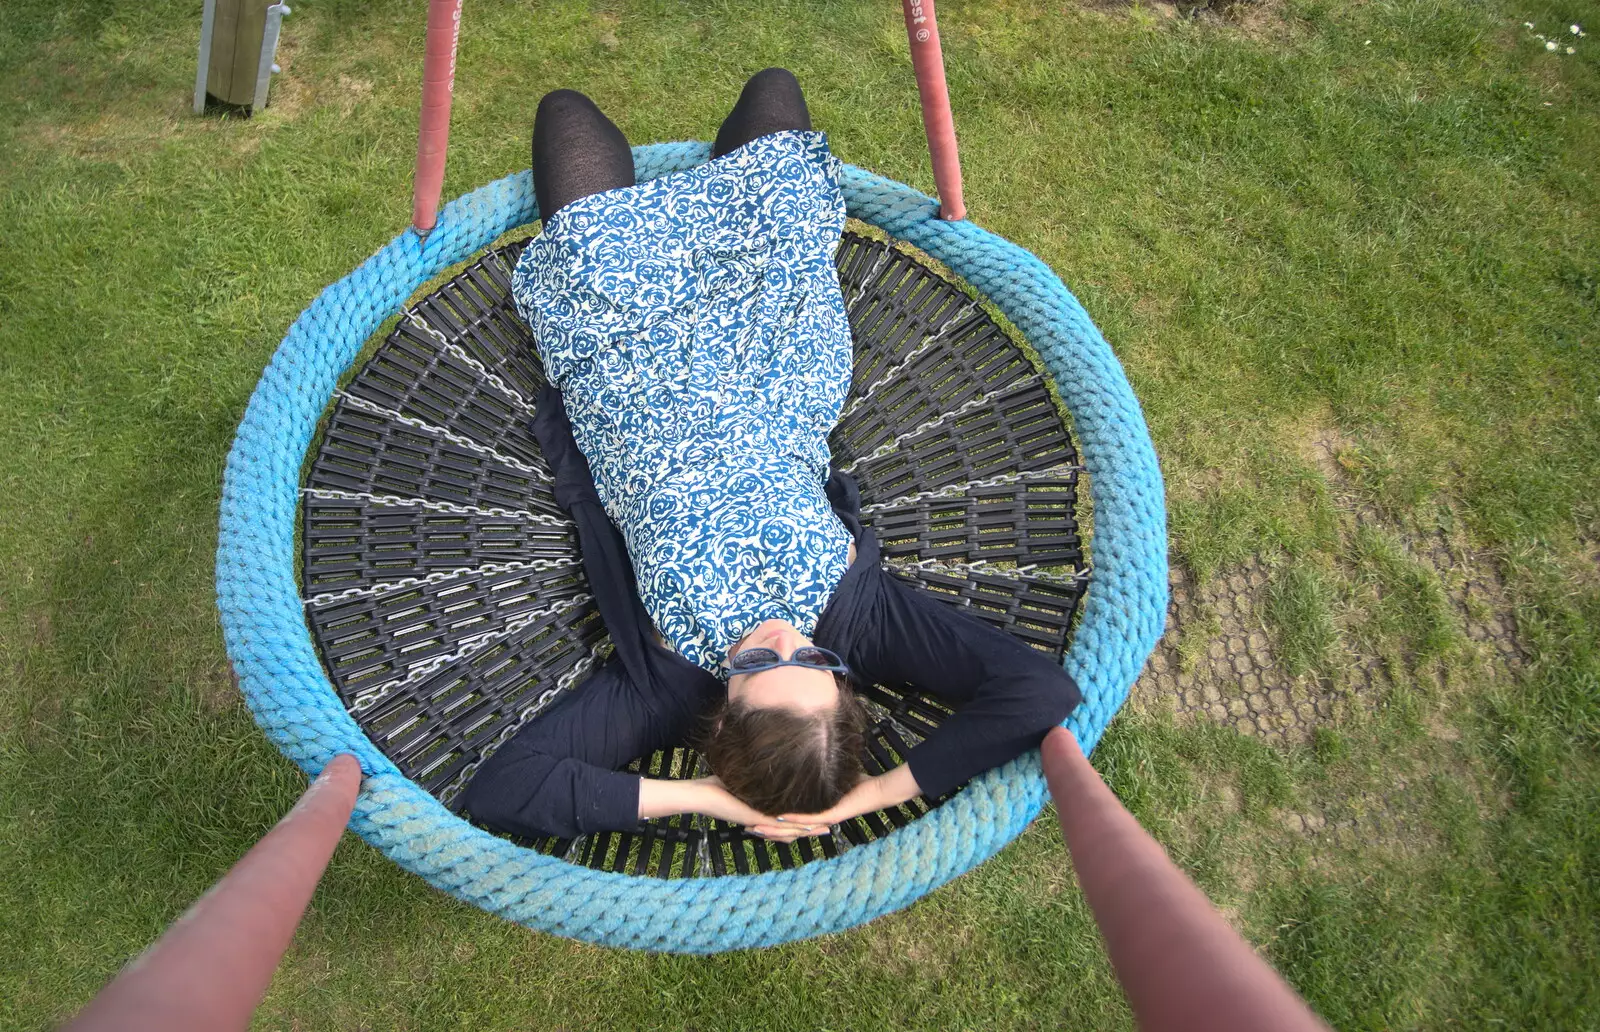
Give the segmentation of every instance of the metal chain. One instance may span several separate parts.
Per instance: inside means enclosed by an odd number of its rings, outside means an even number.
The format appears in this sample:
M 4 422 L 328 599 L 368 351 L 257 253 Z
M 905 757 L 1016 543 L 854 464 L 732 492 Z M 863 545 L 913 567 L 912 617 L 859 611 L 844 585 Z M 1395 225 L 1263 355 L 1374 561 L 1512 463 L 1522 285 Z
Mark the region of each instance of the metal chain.
M 508 280 L 512 279 L 515 274 L 515 270 L 506 260 L 504 254 L 505 248 L 497 248 L 489 252 L 489 256 L 493 258 L 498 267 L 506 274 Z M 504 301 L 498 303 L 503 305 Z
M 1013 567 L 997 567 L 983 560 L 967 561 L 940 560 L 928 558 L 911 560 L 889 559 L 884 562 L 892 568 L 908 570 L 913 569 L 959 576 L 978 574 L 1014 581 L 1023 581 L 1031 579 L 1066 587 L 1078 587 L 1088 582 L 1089 576 L 1085 570 L 1070 576 L 1053 573 L 1042 569 L 1036 564 L 1026 564 Z
M 407 670 L 404 676 L 373 687 L 358 694 L 346 709 L 353 714 L 366 711 L 396 691 L 422 680 L 446 666 L 476 654 L 488 645 L 518 632 L 542 618 L 560 613 L 593 600 L 589 593 L 582 593 L 544 609 L 528 611 L 514 618 L 501 628 L 463 637 L 454 651 L 435 657 Z
M 569 530 L 575 529 L 575 524 L 563 517 L 497 507 L 464 506 L 453 503 L 361 492 L 350 492 L 337 489 L 315 488 L 303 488 L 301 494 L 321 500 L 363 502 L 400 507 L 419 507 L 425 510 L 455 515 L 479 515 L 512 519 Z
M 925 500 L 960 496 L 971 490 L 1033 481 L 1055 479 L 1082 472 L 1084 467 L 1074 464 L 1064 464 L 1037 471 L 1019 471 L 947 486 L 900 497 L 862 507 L 860 512 L 864 515 L 918 503 Z
M 872 286 L 886 264 L 891 261 L 894 253 L 892 248 L 886 247 L 880 250 L 871 267 L 862 278 L 856 292 L 858 296 Z
M 977 408 L 984 407 L 992 402 L 1004 391 L 993 391 L 974 398 L 954 409 L 945 412 L 894 438 L 867 455 L 856 458 L 843 467 L 844 471 L 853 473 L 856 467 L 865 462 L 870 462 L 891 454 L 899 449 L 908 440 Z
M 487 759 L 552 702 L 591 670 L 595 662 L 596 654 L 592 649 L 551 687 L 541 692 L 534 702 L 519 711 L 517 719 L 501 731 L 492 742 L 484 746 L 480 751 L 477 759 L 466 765 L 449 784 L 438 790 L 437 797 L 448 806 Z
M 575 557 L 560 560 L 538 559 L 486 564 L 475 567 L 461 567 L 438 571 L 422 576 L 410 576 L 308 597 L 302 600 L 304 606 L 320 607 L 352 598 L 378 595 L 439 582 L 470 574 L 491 574 L 520 571 L 536 572 L 573 567 L 579 565 L 580 560 Z
M 484 380 L 515 401 L 530 415 L 535 414 L 535 409 L 519 391 L 509 385 L 475 358 L 421 318 L 414 308 L 407 313 L 410 322 L 429 336 L 445 351 L 477 372 Z
M 873 397 L 880 387 L 894 380 L 903 369 L 950 336 L 955 328 L 976 306 L 968 299 L 937 332 L 924 336 L 923 340 L 892 366 L 882 372 L 861 394 L 852 396 L 841 416 L 841 421 L 849 417 L 862 404 Z
M 401 413 L 340 389 L 336 394 L 353 407 L 445 439 L 478 454 L 484 455 L 520 472 L 543 478 L 547 476 L 547 471 L 507 455 L 453 431 Z
M 901 723 L 897 716 L 887 706 L 880 702 L 863 696 L 862 700 L 872 717 L 874 723 L 886 723 L 901 736 L 908 746 L 914 747 L 923 740 L 924 736 Z

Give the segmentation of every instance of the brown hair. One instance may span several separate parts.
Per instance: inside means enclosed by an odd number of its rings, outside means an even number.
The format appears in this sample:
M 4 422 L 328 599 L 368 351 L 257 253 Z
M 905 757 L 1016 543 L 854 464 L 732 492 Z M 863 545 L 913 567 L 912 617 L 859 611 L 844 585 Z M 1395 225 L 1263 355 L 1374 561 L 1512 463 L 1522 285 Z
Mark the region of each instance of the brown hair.
M 837 706 L 828 712 L 798 713 L 781 706 L 755 707 L 741 701 L 725 701 L 709 714 L 700 738 L 700 751 L 731 794 L 770 817 L 787 813 L 813 814 L 830 808 L 865 776 L 860 759 L 867 716 L 864 704 L 844 679 L 835 677 L 840 690 Z

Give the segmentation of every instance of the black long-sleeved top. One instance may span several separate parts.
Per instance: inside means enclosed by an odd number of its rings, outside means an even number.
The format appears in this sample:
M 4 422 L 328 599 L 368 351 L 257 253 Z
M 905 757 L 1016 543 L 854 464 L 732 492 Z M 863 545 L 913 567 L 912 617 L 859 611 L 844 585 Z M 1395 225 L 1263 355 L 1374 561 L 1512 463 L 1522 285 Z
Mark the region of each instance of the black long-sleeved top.
M 591 591 L 614 644 L 614 654 L 580 686 L 522 729 L 484 763 L 465 790 L 465 811 L 485 825 L 530 837 L 637 828 L 640 776 L 618 770 L 636 757 L 683 742 L 698 719 L 726 694 L 726 684 L 660 644 L 641 600 L 623 538 L 600 504 L 587 461 L 573 439 L 559 391 L 549 386 L 540 397 L 532 427 L 554 474 L 554 496 L 575 522 Z M 1039 744 L 1045 732 L 1061 723 L 1082 698 L 1072 678 L 1053 659 L 898 579 L 881 566 L 878 541 L 860 520 L 858 487 L 849 476 L 833 470 L 826 490 L 835 512 L 853 534 L 857 553 L 815 628 L 814 642 L 839 654 L 863 682 L 916 687 L 942 698 L 957 710 L 925 740 L 911 749 L 906 760 L 922 793 L 935 797 Z

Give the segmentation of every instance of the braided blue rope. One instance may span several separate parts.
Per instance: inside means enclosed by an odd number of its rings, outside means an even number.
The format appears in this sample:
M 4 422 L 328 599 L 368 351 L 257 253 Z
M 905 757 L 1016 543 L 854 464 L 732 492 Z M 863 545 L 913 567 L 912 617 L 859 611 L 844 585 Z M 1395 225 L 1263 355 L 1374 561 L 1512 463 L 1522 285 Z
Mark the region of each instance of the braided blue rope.
M 306 627 L 294 573 L 299 474 L 318 421 L 341 375 L 371 335 L 429 278 L 536 216 L 529 172 L 486 185 L 450 203 L 426 240 L 409 229 L 319 296 L 292 325 L 256 387 L 230 453 L 224 479 L 216 578 L 225 642 L 255 720 L 284 753 L 312 775 L 340 751 L 357 755 L 366 776 L 350 827 L 397 863 L 458 898 L 538 930 L 612 946 L 694 953 L 771 945 L 845 929 L 904 906 L 989 858 L 1022 831 L 1041 809 L 1046 791 L 1036 751 L 978 778 L 945 805 L 884 839 L 785 872 L 672 881 L 593 871 L 515 845 L 470 826 L 401 774 L 346 713 L 324 671 Z M 1092 750 L 1122 702 L 1163 628 L 1167 591 L 1166 536 L 1162 481 L 1140 408 L 1110 348 L 1072 294 L 1038 258 L 968 222 L 941 222 L 935 201 L 908 187 L 846 164 L 843 183 L 849 212 L 940 259 L 995 303 L 1039 351 L 1074 416 L 1093 497 L 1095 574 L 1066 664 L 1086 697 L 1067 724 L 1086 751 Z M 692 141 L 635 148 L 640 180 L 695 166 L 709 159 L 709 145 Z

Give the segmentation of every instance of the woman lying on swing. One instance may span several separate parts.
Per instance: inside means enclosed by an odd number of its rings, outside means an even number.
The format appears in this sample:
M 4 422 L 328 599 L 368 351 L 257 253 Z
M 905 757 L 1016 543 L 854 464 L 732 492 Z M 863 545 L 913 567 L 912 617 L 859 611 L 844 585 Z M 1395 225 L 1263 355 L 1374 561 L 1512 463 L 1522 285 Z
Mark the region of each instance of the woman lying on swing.
M 642 819 L 696 811 L 784 842 L 922 795 L 937 797 L 1034 746 L 1081 701 L 1076 685 L 1054 660 L 890 575 L 880 564 L 878 542 L 860 520 L 856 483 L 831 467 L 827 441 L 849 390 L 852 338 L 833 257 L 846 219 L 837 160 L 811 122 L 799 85 L 788 71 L 770 68 L 751 78 L 717 135 L 711 162 L 637 185 L 630 148 L 621 131 L 582 94 L 560 90 L 542 98 L 533 130 L 533 173 L 544 232 L 527 246 L 513 277 L 514 301 L 531 328 L 550 383 L 539 399 L 533 428 L 553 473 L 556 499 L 576 523 L 589 584 L 616 649 L 602 666 L 486 760 L 465 791 L 465 810 L 486 826 L 530 837 L 634 829 Z M 957 711 L 890 772 L 865 778 L 860 759 L 867 714 L 849 681 L 925 689 Z M 621 772 L 631 760 L 692 737 L 716 776 L 687 782 Z

